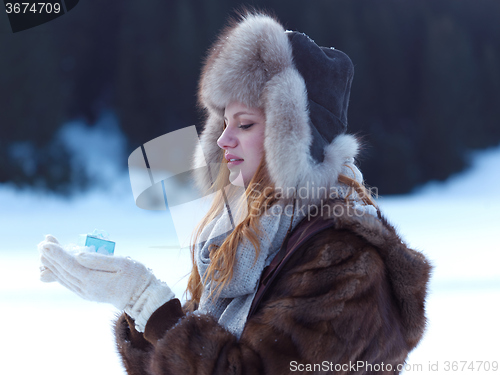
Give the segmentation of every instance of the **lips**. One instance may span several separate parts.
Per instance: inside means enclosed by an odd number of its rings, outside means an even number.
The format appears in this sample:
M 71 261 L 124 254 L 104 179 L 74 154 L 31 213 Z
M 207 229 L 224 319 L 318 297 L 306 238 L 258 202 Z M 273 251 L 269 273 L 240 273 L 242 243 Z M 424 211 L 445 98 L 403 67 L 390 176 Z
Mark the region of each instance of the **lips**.
M 234 162 L 238 161 L 239 162 L 245 160 L 243 159 L 238 156 L 231 154 L 227 154 L 226 153 L 225 158 L 228 162 L 231 162 L 231 159 L 237 159 L 232 162 Z
M 225 157 L 226 161 L 227 159 L 227 164 L 229 168 L 230 168 L 239 164 L 243 162 L 245 160 L 234 154 L 226 154 Z M 231 161 L 232 160 L 234 161 Z
M 234 161 L 228 161 L 227 164 L 228 168 L 232 168 L 232 167 L 242 163 L 244 161 L 242 160 L 236 160 Z

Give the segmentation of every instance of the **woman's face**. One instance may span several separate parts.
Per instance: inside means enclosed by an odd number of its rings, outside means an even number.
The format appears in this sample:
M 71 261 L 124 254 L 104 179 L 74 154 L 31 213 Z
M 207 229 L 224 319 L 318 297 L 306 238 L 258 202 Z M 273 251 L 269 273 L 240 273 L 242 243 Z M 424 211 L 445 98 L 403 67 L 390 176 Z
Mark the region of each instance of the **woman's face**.
M 232 185 L 246 187 L 251 179 L 254 175 L 260 163 L 263 152 L 265 121 L 264 110 L 254 107 L 249 107 L 239 102 L 232 102 L 225 108 L 224 117 L 224 129 L 222 134 L 217 141 L 218 146 L 225 150 L 225 156 L 228 161 L 227 165 L 230 171 L 229 179 Z M 242 159 L 244 160 L 232 162 L 227 159 Z

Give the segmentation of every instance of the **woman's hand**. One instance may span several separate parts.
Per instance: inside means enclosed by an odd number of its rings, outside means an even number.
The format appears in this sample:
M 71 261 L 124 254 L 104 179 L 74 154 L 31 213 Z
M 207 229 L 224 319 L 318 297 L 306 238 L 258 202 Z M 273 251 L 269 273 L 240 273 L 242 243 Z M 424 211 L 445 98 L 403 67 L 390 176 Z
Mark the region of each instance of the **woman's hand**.
M 48 235 L 38 246 L 41 255 L 40 259 L 42 264 L 40 276 L 41 281 L 47 282 L 56 281 L 86 300 L 110 303 L 120 310 L 124 311 L 134 319 L 140 331 L 143 331 L 147 320 L 156 309 L 174 297 L 174 295 L 166 283 L 160 281 L 144 265 L 129 258 L 84 252 L 72 254 L 64 250 L 53 236 Z

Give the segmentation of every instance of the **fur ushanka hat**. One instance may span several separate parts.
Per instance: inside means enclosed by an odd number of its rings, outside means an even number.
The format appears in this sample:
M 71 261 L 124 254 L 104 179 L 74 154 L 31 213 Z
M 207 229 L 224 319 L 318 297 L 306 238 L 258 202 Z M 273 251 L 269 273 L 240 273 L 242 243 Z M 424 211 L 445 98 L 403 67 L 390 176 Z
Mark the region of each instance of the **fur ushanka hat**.
M 358 151 L 358 142 L 354 136 L 345 134 L 347 123 L 347 112 L 351 83 L 354 70 L 352 62 L 346 54 L 333 48 L 320 47 L 305 34 L 286 30 L 277 20 L 266 14 L 255 13 L 243 16 L 241 20 L 226 28 L 209 51 L 202 73 L 198 92 L 200 104 L 208 110 L 208 116 L 193 157 L 196 184 L 204 193 L 208 192 L 214 172 L 202 167 L 206 164 L 221 163 L 221 148 L 216 144 L 223 130 L 224 109 L 232 101 L 239 101 L 250 107 L 260 107 L 264 109 L 266 118 L 264 146 L 268 171 L 273 182 L 284 193 L 306 187 L 329 187 L 338 185 L 338 176 L 347 160 L 352 162 Z

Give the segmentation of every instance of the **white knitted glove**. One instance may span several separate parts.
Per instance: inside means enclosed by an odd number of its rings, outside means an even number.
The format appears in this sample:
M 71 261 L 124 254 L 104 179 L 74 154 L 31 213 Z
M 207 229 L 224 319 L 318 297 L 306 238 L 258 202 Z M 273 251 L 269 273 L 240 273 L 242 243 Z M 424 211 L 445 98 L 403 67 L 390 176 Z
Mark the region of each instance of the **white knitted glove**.
M 125 312 L 134 319 L 138 330 L 143 333 L 147 321 L 154 311 L 165 303 L 174 298 L 174 294 L 170 289 L 167 284 L 157 279 L 144 265 L 129 258 L 117 256 L 110 256 L 94 253 L 83 252 L 75 254 L 70 254 L 62 248 L 54 237 L 48 236 L 37 246 L 41 254 L 40 260 L 42 264 L 40 278 L 44 282 L 56 281 L 83 298 L 92 301 L 110 303 L 120 310 Z

